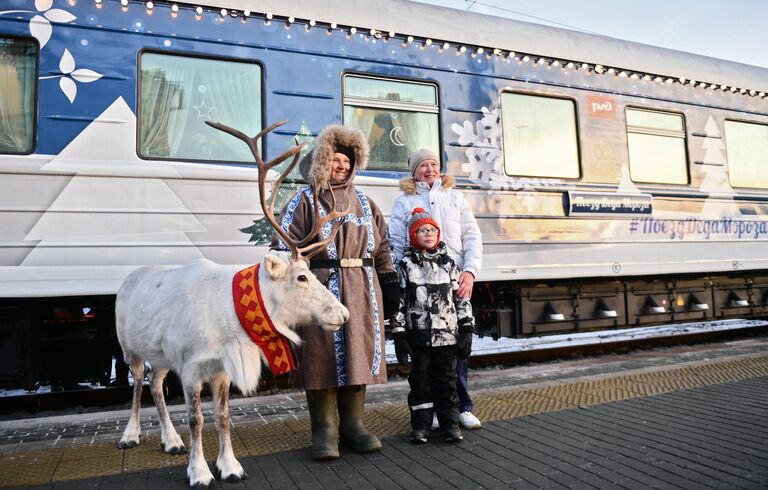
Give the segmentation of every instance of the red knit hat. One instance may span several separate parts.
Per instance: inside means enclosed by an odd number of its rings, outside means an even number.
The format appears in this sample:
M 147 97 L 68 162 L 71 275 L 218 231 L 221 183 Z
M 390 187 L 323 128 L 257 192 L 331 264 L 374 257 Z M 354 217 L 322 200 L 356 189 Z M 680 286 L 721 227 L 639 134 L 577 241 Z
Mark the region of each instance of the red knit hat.
M 433 225 L 438 230 L 437 235 L 437 240 L 439 243 L 441 233 L 440 228 L 436 221 L 431 216 L 427 211 L 422 208 L 414 208 L 411 212 L 411 214 L 407 222 L 408 233 L 412 244 L 417 249 L 422 248 L 419 244 L 416 233 L 418 229 L 424 225 L 429 224 Z

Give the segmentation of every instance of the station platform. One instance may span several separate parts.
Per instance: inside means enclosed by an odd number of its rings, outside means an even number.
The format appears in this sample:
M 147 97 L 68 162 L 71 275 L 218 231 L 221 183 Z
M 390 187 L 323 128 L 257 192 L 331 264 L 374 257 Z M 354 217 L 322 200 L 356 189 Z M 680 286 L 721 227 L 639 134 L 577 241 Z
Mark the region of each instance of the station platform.
M 385 385 L 369 387 L 366 411 L 367 426 L 382 437 L 383 449 L 377 453 L 362 455 L 342 449 L 342 458 L 329 462 L 314 462 L 309 455 L 310 427 L 303 391 L 286 391 L 270 395 L 232 400 L 232 446 L 250 478 L 239 484 L 220 483 L 221 488 L 357 488 L 629 488 L 768 488 L 768 336 L 700 345 L 665 348 L 505 368 L 470 370 L 470 387 L 475 403 L 474 413 L 483 421 L 482 429 L 464 432 L 465 440 L 457 444 L 446 444 L 440 432 L 433 432 L 428 445 L 410 445 L 406 380 L 397 377 Z M 155 408 L 148 406 L 142 410 L 143 438 L 140 447 L 121 451 L 116 446 L 128 417 L 128 410 L 0 420 L 0 486 L 18 488 L 186 488 L 186 455 L 165 455 L 160 449 Z M 218 449 L 210 408 L 206 405 L 205 455 L 212 462 Z M 171 407 L 172 417 L 182 437 L 186 440 L 186 415 L 182 406 Z

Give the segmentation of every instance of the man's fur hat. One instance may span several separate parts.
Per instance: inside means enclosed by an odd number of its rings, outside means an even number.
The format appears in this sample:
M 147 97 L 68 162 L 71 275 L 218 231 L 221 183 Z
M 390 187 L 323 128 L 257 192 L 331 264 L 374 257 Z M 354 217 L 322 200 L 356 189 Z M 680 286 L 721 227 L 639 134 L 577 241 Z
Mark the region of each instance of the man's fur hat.
M 368 163 L 369 153 L 369 146 L 366 138 L 361 131 L 344 127 L 340 125 L 331 125 L 322 130 L 316 140 L 316 147 L 303 158 L 299 165 L 299 170 L 303 178 L 311 185 L 314 178 L 319 189 L 329 189 L 331 185 L 333 155 L 337 152 L 342 153 L 350 157 L 350 171 L 347 182 L 351 182 L 357 171 L 365 169 Z

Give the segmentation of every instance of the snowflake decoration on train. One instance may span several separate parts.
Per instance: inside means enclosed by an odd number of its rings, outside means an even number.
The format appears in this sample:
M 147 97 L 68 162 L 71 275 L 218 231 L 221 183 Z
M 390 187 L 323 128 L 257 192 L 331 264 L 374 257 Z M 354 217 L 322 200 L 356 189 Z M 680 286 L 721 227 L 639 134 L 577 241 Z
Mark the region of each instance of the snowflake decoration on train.
M 61 89 L 70 102 L 73 103 L 77 94 L 77 86 L 76 81 L 82 83 L 90 83 L 101 78 L 102 74 L 89 69 L 81 68 L 76 70 L 76 63 L 70 52 L 66 48 L 59 63 L 60 75 L 56 75 L 41 77 L 40 80 L 56 78 L 60 78 L 59 83 Z
M 486 107 L 482 107 L 483 117 L 473 125 L 470 121 L 464 121 L 462 125 L 453 124 L 451 128 L 459 136 L 458 143 L 462 146 L 470 146 L 465 152 L 468 162 L 462 165 L 462 170 L 469 172 L 471 180 L 480 181 L 487 186 L 494 175 L 504 176 L 500 139 L 501 133 L 499 112 L 498 108 L 489 111 Z
M 36 11 L 16 10 L 0 11 L 0 15 L 16 13 L 31 13 L 36 14 L 29 20 L 29 27 L 31 35 L 39 41 L 41 50 L 47 44 L 52 34 L 52 26 L 51 22 L 62 23 L 68 23 L 74 21 L 77 17 L 70 13 L 62 9 L 53 9 L 53 0 L 35 0 L 35 5 Z
M 519 191 L 515 195 L 527 209 L 533 210 L 537 203 L 537 199 L 535 195 L 537 187 L 547 187 L 559 184 L 558 179 L 550 179 L 523 177 L 517 178 L 506 175 L 504 167 L 503 155 L 501 143 L 502 137 L 500 112 L 498 107 L 491 110 L 482 106 L 482 117 L 473 123 L 467 119 L 461 125 L 455 123 L 450 127 L 458 137 L 458 145 L 468 148 L 465 150 L 466 160 L 462 165 L 462 171 L 469 173 L 469 179 L 484 188 L 497 191 L 506 190 Z

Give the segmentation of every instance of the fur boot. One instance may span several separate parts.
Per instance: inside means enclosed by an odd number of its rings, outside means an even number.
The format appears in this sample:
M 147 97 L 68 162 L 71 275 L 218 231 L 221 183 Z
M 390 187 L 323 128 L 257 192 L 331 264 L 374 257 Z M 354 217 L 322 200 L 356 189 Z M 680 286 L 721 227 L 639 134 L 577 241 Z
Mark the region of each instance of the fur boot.
M 341 387 L 337 389 L 339 418 L 340 418 L 340 424 L 339 431 L 343 442 L 347 444 L 356 452 L 365 453 L 381 450 L 382 445 L 379 439 L 366 429 L 363 420 L 366 385 L 357 386 Z
M 338 441 L 338 428 L 336 414 L 336 388 L 318 390 L 306 390 L 306 397 L 311 419 L 312 445 L 311 452 L 313 459 L 322 461 L 339 458 Z

